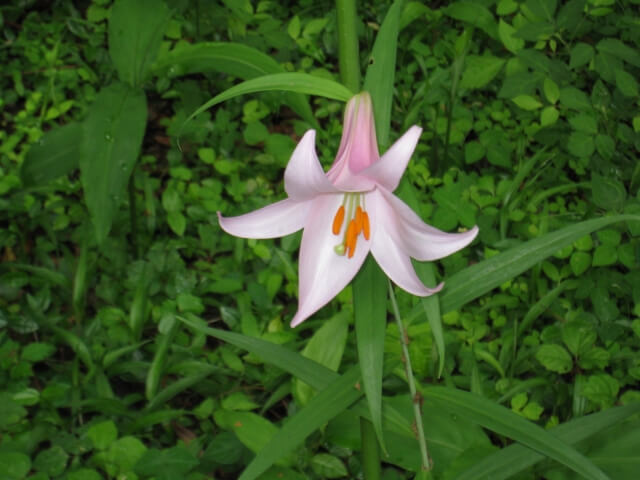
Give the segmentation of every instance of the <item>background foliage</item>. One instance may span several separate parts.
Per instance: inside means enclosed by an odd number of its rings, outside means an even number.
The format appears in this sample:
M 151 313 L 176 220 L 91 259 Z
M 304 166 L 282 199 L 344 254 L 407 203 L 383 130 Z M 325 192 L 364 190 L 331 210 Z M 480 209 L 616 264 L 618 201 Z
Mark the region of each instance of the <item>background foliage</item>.
M 359 393 L 347 387 L 358 377 L 351 288 L 295 331 L 287 325 L 296 308 L 298 234 L 276 241 L 245 241 L 221 233 L 215 213 L 241 214 L 282 197 L 282 171 L 297 141 L 307 128 L 318 128 L 318 154 L 327 166 L 337 150 L 343 103 L 330 99 L 275 92 L 235 97 L 183 123 L 200 105 L 239 82 L 266 74 L 299 72 L 338 82 L 336 20 L 333 2 L 63 1 L 20 1 L 0 8 L 2 74 L 0 78 L 0 218 L 4 227 L 0 232 L 0 477 L 10 479 L 237 478 L 251 461 L 289 422 L 306 429 L 312 421 L 296 415 L 308 405 L 327 426 L 312 432 L 259 478 L 358 478 L 361 474 L 358 416 L 368 410 Z M 405 180 L 416 190 L 415 205 L 427 222 L 448 231 L 480 225 L 479 239 L 469 248 L 439 262 L 435 274 L 452 286 L 439 297 L 447 355 L 441 373 L 427 305 L 401 291 L 397 295 L 407 327 L 413 364 L 423 390 L 426 437 L 434 460 L 433 478 L 471 478 L 484 457 L 502 468 L 489 478 L 578 478 L 577 474 L 516 444 L 502 450 L 506 462 L 487 456 L 508 445 L 510 433 L 454 411 L 455 401 L 435 384 L 472 391 L 486 410 L 500 405 L 546 429 L 575 446 L 613 479 L 635 478 L 640 435 L 633 408 L 640 395 L 640 223 L 614 214 L 640 214 L 639 114 L 640 33 L 637 1 L 462 1 L 438 3 L 405 2 L 401 17 L 390 138 L 416 123 L 425 129 Z M 384 425 L 388 456 L 384 479 L 413 478 L 419 466 L 397 331 L 390 323 L 385 340 Z M 464 285 L 465 268 L 554 231 L 568 232 L 550 256 L 512 259 L 516 267 L 502 279 L 481 263 L 495 289 L 468 304 L 475 281 Z M 389 4 L 383 0 L 359 4 L 362 71 Z M 299 370 L 292 376 L 286 354 L 294 350 L 328 368 L 322 376 L 295 357 Z M 597 223 L 569 231 L 560 229 L 590 219 Z M 612 406 L 631 405 L 623 414 Z

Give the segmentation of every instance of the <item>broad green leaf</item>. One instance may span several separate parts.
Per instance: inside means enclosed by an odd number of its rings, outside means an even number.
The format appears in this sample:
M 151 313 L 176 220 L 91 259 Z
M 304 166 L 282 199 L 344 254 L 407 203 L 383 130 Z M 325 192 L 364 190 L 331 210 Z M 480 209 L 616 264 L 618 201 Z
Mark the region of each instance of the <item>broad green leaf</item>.
M 554 344 L 547 344 L 540 347 L 536 353 L 536 359 L 548 370 L 562 374 L 569 372 L 573 366 L 573 362 L 572 358 L 565 348 L 560 345 Z
M 144 477 L 153 477 L 159 480 L 170 480 L 178 478 L 185 478 L 187 473 L 199 463 L 197 458 L 184 447 L 177 446 L 172 448 L 160 450 L 154 448 L 146 450 L 135 465 L 135 472 Z
M 465 68 L 459 86 L 462 89 L 476 89 L 481 88 L 488 84 L 500 71 L 505 62 L 504 59 L 492 56 L 467 55 L 465 58 Z
M 557 0 L 527 0 L 526 5 L 533 14 L 541 19 L 552 21 L 554 21 L 554 15 L 556 8 L 557 4 Z
M 588 220 L 569 226 L 527 242 L 467 268 L 446 279 L 444 288 L 441 294 L 441 308 L 444 313 L 458 309 L 463 305 L 522 273 L 545 258 L 555 253 L 563 247 L 592 232 L 616 222 L 640 219 L 637 215 L 617 215 Z
M 139 154 L 146 126 L 147 112 L 146 99 L 142 91 L 134 90 L 121 83 L 115 83 L 101 90 L 92 106 L 84 123 L 83 140 L 80 161 L 81 176 L 85 199 L 95 227 L 98 242 L 102 243 L 107 236 L 124 195 L 130 176 Z
M 617 209 L 621 208 L 625 200 L 627 193 L 624 184 L 616 178 L 612 176 L 604 176 L 594 172 L 592 174 L 591 185 L 593 197 L 593 202 L 599 207 L 607 209 Z
M 400 19 L 405 0 L 396 0 L 389 9 L 381 26 L 369 58 L 369 63 L 364 82 L 364 90 L 370 93 L 373 101 L 374 115 L 376 127 L 377 139 L 380 146 L 384 147 L 388 146 L 390 127 L 392 99 L 396 65 L 397 38 L 400 26 Z
M 113 421 L 109 420 L 92 425 L 87 431 L 86 433 L 96 449 L 103 450 L 110 446 L 117 438 L 118 434 L 117 428 Z
M 286 91 L 313 95 L 346 102 L 355 94 L 338 82 L 304 73 L 276 73 L 248 80 L 228 89 L 205 103 L 201 106 L 187 118 L 186 123 L 202 112 L 218 104 L 237 96 L 253 93 L 268 91 Z
M 595 53 L 594 48 L 590 45 L 585 43 L 579 42 L 571 49 L 570 64 L 570 69 L 575 69 L 587 64 L 593 59 Z
M 481 478 L 490 478 L 494 480 L 504 480 L 544 459 L 544 455 L 518 444 L 513 444 L 485 458 L 467 470 L 456 476 L 454 480 L 473 480 Z M 640 411 L 640 402 L 622 407 L 618 407 L 569 421 L 550 430 L 550 434 L 569 444 L 573 444 L 590 437 L 607 428 Z
M 162 0 L 137 0 L 133 2 L 126 0 L 117 0 L 111 9 L 109 24 L 109 53 L 115 66 L 121 81 L 128 83 L 131 87 L 140 87 L 146 79 L 160 47 L 170 16 L 170 10 Z
M 324 453 L 315 454 L 311 461 L 311 469 L 321 478 L 327 479 L 338 478 L 343 478 L 348 476 L 348 472 L 342 461 L 336 456 Z
M 73 122 L 45 133 L 38 143 L 32 146 L 28 152 L 20 172 L 23 184 L 28 187 L 45 185 L 50 181 L 68 173 L 78 166 L 79 149 L 82 142 L 82 127 L 80 123 Z
M 241 411 L 219 410 L 214 413 L 215 422 L 222 428 L 234 432 L 238 439 L 250 450 L 256 453 L 268 446 L 272 438 L 278 432 L 279 428 L 268 420 L 253 412 Z
M 22 453 L 6 451 L 8 452 L 0 452 L 0 475 L 7 480 L 19 480 L 25 478 L 31 468 L 31 462 L 30 457 Z
M 554 106 L 550 106 L 545 108 L 541 111 L 540 118 L 540 123 L 542 127 L 548 126 L 552 125 L 556 123 L 559 117 L 559 112 Z
M 512 100 L 517 106 L 525 110 L 530 111 L 535 110 L 542 107 L 542 103 L 534 97 L 527 95 L 519 95 L 512 99 Z
M 578 114 L 569 118 L 569 122 L 573 128 L 578 131 L 584 132 L 590 134 L 596 134 L 598 130 L 597 122 L 596 118 L 592 115 L 584 113 Z
M 158 73 L 173 76 L 180 76 L 188 74 L 208 72 L 222 72 L 246 80 L 269 74 L 283 73 L 284 69 L 274 58 L 257 49 L 244 44 L 227 42 L 201 42 L 193 44 L 180 44 L 174 49 L 160 56 L 153 69 Z M 294 93 L 285 93 L 289 106 L 309 123 L 316 125 L 317 123 L 307 100 L 302 95 Z
M 543 86 L 545 95 L 550 104 L 554 104 L 557 102 L 560 96 L 560 91 L 558 86 L 550 77 L 546 77 L 544 81 L 544 85 Z
M 522 39 L 515 37 L 515 29 L 511 25 L 500 19 L 498 27 L 498 33 L 504 47 L 512 53 L 516 54 L 520 50 L 524 47 L 525 43 Z
M 484 427 L 513 439 L 522 444 L 557 461 L 580 474 L 586 479 L 599 480 L 610 480 L 607 476 L 585 457 L 566 443 L 553 436 L 542 428 L 508 409 L 478 395 L 446 387 L 427 387 L 422 390 L 426 399 L 437 403 L 443 408 L 453 413 L 464 417 Z
M 589 98 L 583 91 L 578 89 L 574 87 L 566 87 L 561 89 L 560 94 L 560 102 L 565 106 L 569 108 L 581 111 L 586 111 L 591 110 L 592 106 Z
M 614 56 L 636 67 L 640 67 L 640 54 L 636 48 L 630 47 L 617 38 L 610 37 L 600 40 L 596 46 L 596 49 L 600 52 L 606 53 Z
M 279 459 L 293 451 L 293 449 L 303 442 L 305 438 L 337 415 L 345 410 L 363 394 L 355 387 L 360 375 L 359 366 L 354 366 L 347 372 L 333 381 L 324 389 L 311 399 L 308 405 L 292 416 L 278 432 L 274 434 L 270 441 L 256 456 L 240 476 L 238 480 L 254 480 L 265 471 Z
M 33 463 L 33 468 L 38 471 L 48 475 L 52 477 L 56 477 L 64 472 L 67 467 L 67 462 L 69 459 L 69 455 L 58 445 L 54 445 L 54 446 L 45 450 L 41 450 L 36 457 L 35 461 Z M 32 479 L 35 477 L 29 477 Z
M 384 353 L 384 342 L 387 320 L 387 288 L 388 280 L 370 254 L 357 275 L 352 286 L 355 318 L 355 324 L 359 364 L 361 369 L 363 385 L 374 429 L 384 451 L 385 445 L 382 430 L 382 388 Z
M 567 148 L 570 153 L 580 158 L 588 158 L 595 152 L 595 145 L 593 135 L 578 131 L 574 131 L 569 136 L 567 143 Z
M 348 336 L 348 322 L 345 314 L 339 312 L 315 331 L 302 352 L 303 356 L 329 368 L 334 371 L 338 371 Z M 293 390 L 297 400 L 302 407 L 307 404 L 314 394 L 314 389 L 299 379 L 294 379 Z
M 615 79 L 616 85 L 625 96 L 630 97 L 637 97 L 639 90 L 638 83 L 635 77 L 626 71 L 619 69 L 615 69 Z
M 481 3 L 468 0 L 462 0 L 450 4 L 444 11 L 445 15 L 460 21 L 466 22 L 481 29 L 495 40 L 498 36 L 498 31 L 495 19 L 489 10 Z

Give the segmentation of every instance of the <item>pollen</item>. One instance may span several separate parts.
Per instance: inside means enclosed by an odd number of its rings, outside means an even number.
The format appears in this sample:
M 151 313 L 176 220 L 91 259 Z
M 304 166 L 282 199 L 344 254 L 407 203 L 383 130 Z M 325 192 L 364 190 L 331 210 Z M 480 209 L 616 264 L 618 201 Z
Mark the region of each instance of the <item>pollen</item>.
M 332 231 L 334 235 L 338 235 L 340 233 L 344 219 L 345 213 L 345 209 L 344 205 L 341 205 L 337 211 L 334 218 L 332 226 Z

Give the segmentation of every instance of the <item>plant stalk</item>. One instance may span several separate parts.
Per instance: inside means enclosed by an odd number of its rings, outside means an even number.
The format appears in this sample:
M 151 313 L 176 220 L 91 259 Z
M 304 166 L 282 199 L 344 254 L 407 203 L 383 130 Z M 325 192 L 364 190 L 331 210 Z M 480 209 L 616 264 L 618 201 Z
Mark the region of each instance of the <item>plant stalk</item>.
M 422 463 L 422 471 L 429 471 L 431 468 L 431 463 L 428 454 L 427 446 L 425 438 L 421 412 L 421 397 L 417 394 L 408 347 L 408 337 L 401 318 L 391 282 L 389 280 L 389 294 L 391 299 L 394 315 L 398 329 L 400 338 L 403 355 L 403 362 L 405 366 L 405 371 L 410 392 L 413 406 L 415 427 L 414 431 L 416 435 L 420 448 Z
M 342 83 L 355 93 L 359 93 L 361 79 L 359 53 L 359 46 L 357 34 L 356 21 L 356 0 L 336 0 L 337 22 L 338 30 L 339 66 Z

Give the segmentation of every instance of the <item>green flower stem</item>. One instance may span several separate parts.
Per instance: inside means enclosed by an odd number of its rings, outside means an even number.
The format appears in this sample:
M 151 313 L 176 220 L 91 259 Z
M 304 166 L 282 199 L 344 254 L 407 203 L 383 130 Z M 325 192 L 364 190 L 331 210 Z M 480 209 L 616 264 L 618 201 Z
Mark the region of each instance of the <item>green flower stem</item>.
M 428 454 L 424 432 L 421 411 L 421 397 L 417 394 L 408 347 L 408 340 L 407 333 L 401 319 L 397 303 L 391 282 L 389 280 L 389 292 L 392 304 L 394 314 L 398 328 L 403 354 L 403 362 L 405 366 L 405 371 L 409 387 L 413 405 L 415 426 L 415 430 L 420 449 L 422 461 L 422 470 L 427 471 L 431 469 L 431 463 Z
M 361 417 L 360 420 L 362 459 L 362 468 L 365 480 L 379 480 L 381 477 L 381 468 L 378 443 L 373 425 L 368 419 Z
M 339 66 L 342 83 L 353 92 L 356 93 L 360 91 L 360 71 L 359 48 L 356 25 L 356 0 L 336 0 L 337 19 L 338 27 L 339 61 Z

